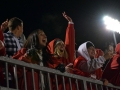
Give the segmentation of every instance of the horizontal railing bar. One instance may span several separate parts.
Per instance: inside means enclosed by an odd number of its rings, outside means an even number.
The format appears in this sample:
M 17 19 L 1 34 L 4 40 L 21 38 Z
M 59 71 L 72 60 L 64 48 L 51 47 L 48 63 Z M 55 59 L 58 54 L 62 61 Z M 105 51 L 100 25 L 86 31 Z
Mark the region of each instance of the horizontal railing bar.
M 18 89 L 14 89 L 5 87 L 1 87 L 0 85 L 0 90 L 20 90 Z

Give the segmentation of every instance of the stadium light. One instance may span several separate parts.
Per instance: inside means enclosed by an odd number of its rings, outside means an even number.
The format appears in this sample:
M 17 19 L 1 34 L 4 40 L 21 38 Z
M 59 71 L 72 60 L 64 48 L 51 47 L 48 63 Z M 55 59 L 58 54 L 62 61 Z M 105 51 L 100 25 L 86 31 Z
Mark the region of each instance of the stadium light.
M 106 29 L 113 31 L 113 36 L 115 44 L 116 46 L 117 42 L 116 37 L 115 35 L 115 31 L 116 32 L 120 34 L 120 22 L 116 19 L 114 19 L 108 16 L 106 16 L 102 19 L 104 20 L 104 24 L 106 25 Z

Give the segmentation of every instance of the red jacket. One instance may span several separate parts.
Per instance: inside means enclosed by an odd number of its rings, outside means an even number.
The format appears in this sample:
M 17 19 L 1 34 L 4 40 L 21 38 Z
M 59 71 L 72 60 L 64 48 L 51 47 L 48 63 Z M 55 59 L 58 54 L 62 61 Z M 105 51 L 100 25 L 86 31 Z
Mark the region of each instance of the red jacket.
M 120 43 L 118 44 L 117 44 L 115 49 L 116 53 L 113 57 L 109 62 L 106 67 L 103 73 L 103 76 L 101 77 L 105 78 L 111 83 L 115 85 L 116 85 L 120 86 Z
M 75 60 L 74 65 L 75 72 L 74 70 L 74 72 L 75 74 L 87 77 L 90 77 L 91 73 L 83 72 L 83 71 L 79 69 L 79 63 L 84 60 L 85 61 L 86 61 L 84 57 L 80 56 Z M 102 77 L 102 72 L 101 67 L 99 70 L 98 68 L 95 72 L 91 72 L 96 74 L 96 78 L 99 79 Z
M 0 28 L 0 39 L 3 43 L 4 42 L 4 38 L 2 30 Z M 0 50 L 0 56 L 4 56 L 6 54 L 5 50 L 5 46 L 4 48 Z
M 74 65 L 75 73 L 74 71 L 75 74 L 87 77 L 90 77 L 91 73 L 86 73 L 88 72 L 83 72 L 83 71 L 79 69 L 79 66 L 80 62 L 84 60 L 85 61 L 87 61 L 84 57 L 80 56 L 75 60 Z M 99 79 L 101 79 L 102 75 L 102 69 L 100 67 L 99 69 L 95 70 L 97 71 L 91 72 L 96 74 L 96 78 Z M 100 49 L 96 49 L 96 58 L 98 58 L 98 57 L 103 55 L 103 51 Z
M 17 60 L 23 61 L 29 63 L 33 63 L 31 59 L 25 57 L 25 52 L 26 54 L 27 49 L 23 48 L 17 52 L 13 57 L 15 59 L 19 59 Z M 24 87 L 25 84 L 24 81 L 23 69 L 22 68 L 18 68 L 17 72 L 18 78 L 18 85 L 20 90 L 25 90 Z M 27 86 L 27 90 L 33 90 L 32 78 L 32 74 L 31 71 L 27 70 L 26 71 L 26 76 Z M 35 90 L 40 90 L 39 87 L 39 76 L 38 72 L 34 72 L 35 86 Z
M 68 54 L 68 59 L 65 60 L 65 57 L 64 60 L 61 60 L 64 61 L 63 63 L 66 65 L 70 63 L 73 63 L 74 62 L 74 53 L 75 53 L 75 30 L 74 30 L 74 24 L 68 24 L 68 26 L 66 30 L 65 46 Z M 50 52 L 52 54 L 54 53 L 54 42 L 59 39 L 57 38 L 53 40 L 48 44 L 48 48 L 49 48 Z M 58 59 L 58 62 L 59 62 L 59 59 Z M 65 60 L 65 61 L 64 60 Z
M 68 26 L 66 30 L 65 45 L 66 50 L 68 54 L 68 58 L 67 59 L 63 57 L 57 57 L 51 56 L 50 59 L 47 64 L 48 64 L 48 67 L 53 68 L 57 67 L 60 63 L 63 63 L 65 66 L 69 64 L 69 63 L 73 63 L 74 61 L 75 46 L 75 37 L 74 33 L 75 35 L 74 24 L 68 24 Z M 53 40 L 49 43 L 48 47 L 50 51 L 50 52 L 53 56 L 54 52 L 54 44 L 57 39 L 58 41 L 58 38 L 57 38 Z M 62 90 L 63 88 L 62 81 L 62 77 L 58 77 L 58 86 L 59 90 Z M 51 81 L 52 89 L 55 90 L 56 90 L 55 83 L 55 79 L 52 75 L 51 77 Z M 67 81 L 69 81 L 68 78 L 65 78 L 65 82 L 66 90 L 70 90 L 69 82 Z

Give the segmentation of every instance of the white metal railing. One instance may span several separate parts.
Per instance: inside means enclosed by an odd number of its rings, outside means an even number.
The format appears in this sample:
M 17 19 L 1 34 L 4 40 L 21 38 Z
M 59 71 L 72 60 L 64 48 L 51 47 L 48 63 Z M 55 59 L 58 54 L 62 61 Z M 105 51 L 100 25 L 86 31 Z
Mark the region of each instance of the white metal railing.
M 6 80 L 7 84 L 6 82 L 6 87 L 2 87 L 1 85 L 0 90 L 19 90 L 18 87 L 17 69 L 19 67 L 21 67 L 23 69 L 24 77 L 24 86 L 25 84 L 24 90 L 28 90 L 26 78 L 26 68 L 30 70 L 31 70 L 32 76 L 33 90 L 35 90 L 34 75 L 34 73 L 36 70 L 39 71 L 40 76 L 43 72 L 46 78 L 47 82 L 45 82 L 47 86 L 46 85 L 47 89 L 45 90 L 53 90 L 52 86 L 51 85 L 51 76 L 53 77 L 52 79 L 54 79 L 55 83 L 54 83 L 56 87 L 54 90 L 59 90 L 59 84 L 58 86 L 59 80 L 58 82 L 58 77 L 61 78 L 62 84 L 61 82 L 63 89 L 61 90 L 66 90 L 66 77 L 69 85 L 69 90 L 88 90 L 86 89 L 89 88 L 89 90 L 93 90 L 91 89 L 94 88 L 94 90 L 120 90 L 120 87 L 112 85 L 113 84 L 108 84 L 107 86 L 103 86 L 103 82 L 98 80 L 93 79 L 84 77 L 83 76 L 79 76 L 74 74 L 66 73 L 68 72 L 62 73 L 60 71 L 53 69 L 45 67 L 40 67 L 39 65 L 26 63 L 22 61 L 17 60 L 10 58 L 2 56 L 0 58 L 0 62 L 5 64 L 5 69 L 6 75 L 5 73 Z M 15 89 L 11 89 L 9 85 L 9 79 L 8 75 L 9 71 L 8 69 L 9 65 L 12 65 L 14 69 L 15 86 Z M 43 90 L 42 87 L 42 83 L 41 85 L 41 89 L 39 90 Z M 75 86 L 75 88 L 73 88 L 73 83 Z

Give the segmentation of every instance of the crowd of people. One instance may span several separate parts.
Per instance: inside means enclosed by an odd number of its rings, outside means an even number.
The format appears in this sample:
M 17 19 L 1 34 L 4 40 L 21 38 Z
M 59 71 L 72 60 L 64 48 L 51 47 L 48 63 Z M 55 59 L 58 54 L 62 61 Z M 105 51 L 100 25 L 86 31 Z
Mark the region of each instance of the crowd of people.
M 77 51 L 77 53 L 75 49 L 75 35 L 74 24 L 71 18 L 64 12 L 65 13 L 62 13 L 64 18 L 68 21 L 68 25 L 66 31 L 65 41 L 60 40 L 62 39 L 56 38 L 47 44 L 47 37 L 44 31 L 40 29 L 35 30 L 29 35 L 27 39 L 25 37 L 23 33 L 23 22 L 20 18 L 14 17 L 9 20 L 4 21 L 1 25 L 0 32 L 0 56 L 5 56 L 28 63 L 36 64 L 40 66 L 41 67 L 46 67 L 58 70 L 62 72 L 63 73 L 65 72 L 74 74 L 94 79 L 101 80 L 102 80 L 104 85 L 108 85 L 108 82 L 113 84 L 114 85 L 120 86 L 120 78 L 119 74 L 120 66 L 120 43 L 116 46 L 115 50 L 115 54 L 113 50 L 108 49 L 105 53 L 100 49 L 96 48 L 94 44 L 90 41 L 87 41 L 80 45 Z M 35 88 L 36 90 L 40 90 L 41 87 L 42 89 L 43 90 L 49 90 L 46 82 L 44 73 L 38 73 L 37 70 L 34 74 L 35 84 Z M 25 86 L 24 85 L 24 78 L 23 69 L 19 68 L 17 69 L 18 81 L 18 85 L 20 90 L 24 90 Z M 27 90 L 32 90 L 33 86 L 32 85 L 32 74 L 30 70 L 26 70 Z M 0 78 L 0 85 L 5 86 L 4 84 L 5 80 L 4 75 L 4 65 L 0 65 L 0 76 L 4 78 Z M 56 90 L 55 82 L 54 77 L 51 76 L 51 86 L 53 90 Z M 58 78 L 58 86 L 59 90 L 63 90 L 62 82 L 60 78 Z M 69 79 L 65 78 L 66 90 L 70 90 L 70 88 L 68 84 L 68 80 Z M 11 83 L 13 78 L 12 79 L 13 73 L 11 69 L 10 71 L 11 71 L 9 76 L 10 78 Z M 102 68 L 106 61 L 108 61 L 108 63 L 104 71 Z M 74 83 L 72 83 L 72 90 L 76 90 Z M 10 30 L 6 33 L 3 32 L 8 28 Z M 12 84 L 11 87 L 14 87 L 14 84 Z M 41 84 L 40 81 L 40 77 L 41 79 Z M 81 87 L 81 85 L 78 86 Z

